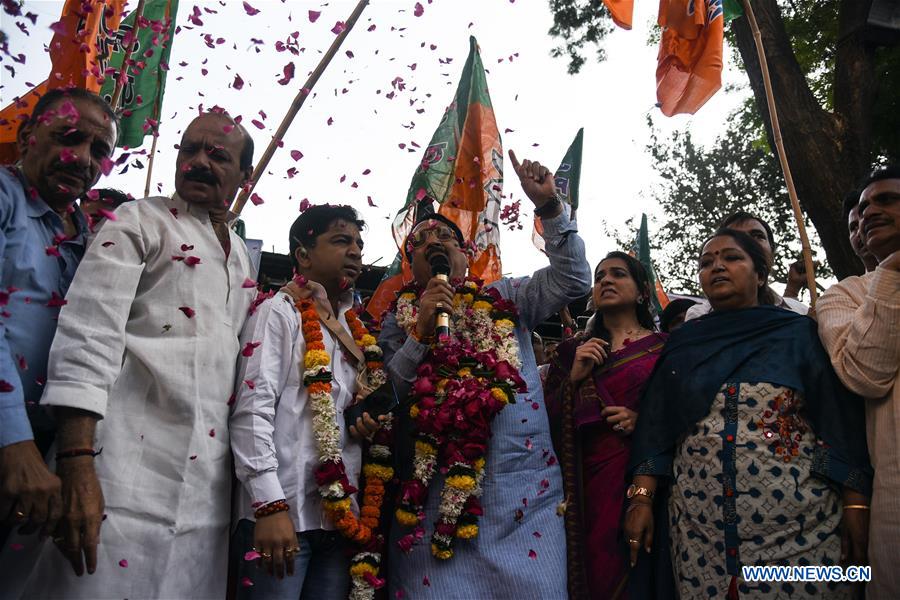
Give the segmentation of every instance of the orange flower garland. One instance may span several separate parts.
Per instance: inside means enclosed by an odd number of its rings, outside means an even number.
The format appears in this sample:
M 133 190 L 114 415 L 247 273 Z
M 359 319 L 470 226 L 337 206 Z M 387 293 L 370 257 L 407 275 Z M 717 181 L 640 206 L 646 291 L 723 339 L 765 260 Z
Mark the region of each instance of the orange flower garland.
M 356 491 L 347 478 L 341 452 L 340 432 L 334 400 L 331 394 L 333 375 L 329 368 L 330 358 L 325 349 L 320 319 L 312 300 L 304 299 L 295 303 L 302 316 L 302 328 L 306 349 L 303 379 L 308 391 L 314 414 L 313 427 L 318 446 L 320 464 L 314 473 L 323 501 L 323 511 L 341 534 L 359 546 L 359 550 L 351 560 L 352 600 L 373 599 L 374 590 L 385 583 L 377 578 L 381 559 L 382 538 L 374 533 L 379 526 L 385 491 L 385 483 L 393 477 L 390 455 L 389 439 L 390 423 L 385 423 L 376 435 L 376 440 L 370 446 L 363 467 L 365 482 L 359 518 L 352 512 L 350 495 Z M 381 352 L 374 339 L 351 308 L 344 314 L 355 342 L 363 351 L 368 372 L 368 387 L 375 389 L 386 381 Z

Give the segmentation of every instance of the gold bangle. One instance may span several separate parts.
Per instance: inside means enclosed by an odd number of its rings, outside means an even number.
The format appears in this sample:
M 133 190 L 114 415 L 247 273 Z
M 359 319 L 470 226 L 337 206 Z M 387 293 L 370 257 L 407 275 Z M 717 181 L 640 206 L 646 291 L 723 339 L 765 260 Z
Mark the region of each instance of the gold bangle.
M 843 508 L 844 510 L 851 509 L 870 510 L 870 506 L 869 505 L 859 504 L 851 504 L 849 505 L 844 505 Z

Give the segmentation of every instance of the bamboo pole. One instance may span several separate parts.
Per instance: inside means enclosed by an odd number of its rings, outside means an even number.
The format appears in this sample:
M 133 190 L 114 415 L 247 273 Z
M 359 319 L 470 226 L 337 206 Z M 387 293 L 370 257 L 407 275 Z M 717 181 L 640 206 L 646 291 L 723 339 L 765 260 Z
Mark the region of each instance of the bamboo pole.
M 345 28 L 336 37 L 316 68 L 299 91 L 265 151 L 256 165 L 250 180 L 237 199 L 232 209 L 235 218 L 240 215 L 247 200 L 260 179 L 279 144 L 283 138 L 296 115 L 311 92 L 316 83 L 334 56 L 362 13 L 369 0 L 360 0 L 345 23 Z
M 760 31 L 751 5 L 750 0 L 743 0 L 744 9 L 748 18 L 758 54 L 765 89 L 768 108 L 773 135 L 778 157 L 781 165 L 798 229 L 802 247 L 802 253 L 807 279 L 807 285 L 810 295 L 810 303 L 811 309 L 815 308 L 817 297 L 817 292 L 812 254 L 798 198 L 783 143 L 770 76 Z
M 126 50 L 118 75 L 113 95 L 110 102 L 111 108 L 115 111 L 117 110 L 127 76 L 128 62 L 130 61 L 133 50 L 138 38 L 138 32 L 140 28 L 139 22 L 142 16 L 145 4 L 145 0 L 139 0 L 138 4 L 135 10 L 136 15 L 132 32 L 132 37 L 131 42 Z
M 143 198 L 149 197 L 153 167 L 156 154 L 157 144 L 159 136 L 158 128 L 154 131 L 153 140 L 150 152 L 150 156 L 149 158 Z

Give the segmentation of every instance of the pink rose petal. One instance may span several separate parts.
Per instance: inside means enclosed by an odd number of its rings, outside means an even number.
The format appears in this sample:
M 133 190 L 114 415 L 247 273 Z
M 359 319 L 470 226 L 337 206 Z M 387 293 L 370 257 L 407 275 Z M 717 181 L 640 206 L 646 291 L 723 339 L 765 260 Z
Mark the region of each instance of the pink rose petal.
M 118 563 L 120 567 L 125 568 L 129 567 L 128 566 L 128 561 L 125 559 L 121 559 Z
M 190 319 L 194 317 L 196 313 L 195 312 L 192 308 L 185 306 L 183 306 L 178 308 L 186 317 Z
M 346 28 L 346 27 L 345 23 L 341 21 L 337 21 L 334 26 L 331 30 L 335 35 L 338 35 L 342 33 Z
M 537 553 L 532 549 L 530 549 L 528 555 L 530 559 L 536 559 L 537 557 Z
M 415 17 L 419 17 L 423 15 L 424 11 L 424 8 L 421 3 L 417 2 L 416 2 L 414 6 L 414 11 L 413 13 Z
M 257 282 L 249 278 L 246 278 L 241 287 L 245 289 L 252 289 L 257 287 Z
M 261 557 L 260 553 L 254 550 L 253 550 L 246 552 L 244 555 L 244 561 L 252 561 L 261 558 Z
M 249 16 L 254 16 L 260 12 L 260 10 L 256 9 L 249 4 L 245 1 L 243 3 L 243 7 L 246 12 Z
M 318 19 L 321 14 L 321 11 L 308 10 L 308 18 L 311 23 L 315 23 Z
M 242 578 L 240 583 L 242 587 L 250 587 L 254 585 L 252 581 L 247 577 L 246 576 Z

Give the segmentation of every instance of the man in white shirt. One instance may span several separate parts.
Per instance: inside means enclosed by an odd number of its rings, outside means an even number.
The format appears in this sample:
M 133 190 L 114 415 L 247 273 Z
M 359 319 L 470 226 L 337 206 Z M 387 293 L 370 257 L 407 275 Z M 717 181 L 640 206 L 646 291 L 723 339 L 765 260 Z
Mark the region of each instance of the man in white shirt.
M 339 438 L 339 452 L 349 485 L 357 488 L 362 459 L 361 443 L 347 432 L 342 411 L 354 403 L 361 360 L 353 355 L 354 338 L 349 335 L 353 300 L 352 286 L 361 271 L 363 242 L 359 232 L 365 225 L 351 206 L 320 205 L 309 208 L 295 221 L 290 230 L 290 250 L 298 275 L 292 284 L 263 302 L 247 321 L 240 339 L 245 351 L 240 362 L 238 384 L 230 427 L 236 473 L 241 482 L 236 509 L 237 527 L 231 544 L 239 564 L 238 598 L 346 599 L 350 581 L 348 542 L 327 513 L 317 480 L 324 453 L 316 399 L 310 395 L 311 344 L 321 338 L 331 374 L 331 416 L 327 425 Z M 353 513 L 358 514 L 355 500 L 350 496 Z M 309 310 L 314 310 L 318 317 L 309 320 Z M 366 417 L 372 431 L 376 423 Z M 361 434 L 371 431 L 364 425 Z
M 45 598 L 223 598 L 226 589 L 231 460 L 228 436 L 229 397 L 233 388 L 239 334 L 254 294 L 251 262 L 245 246 L 224 222 L 229 202 L 252 172 L 253 139 L 223 111 L 199 115 L 186 129 L 179 148 L 174 196 L 147 198 L 120 206 L 115 219 L 105 223 L 87 252 L 68 291 L 49 359 L 48 381 L 40 404 L 53 407 L 59 425 L 55 453 L 56 472 L 62 481 L 63 517 L 53 543 L 44 543 L 34 569 L 25 568 L 18 557 L 27 551 L 7 553 L 0 560 L 4 597 Z
M 768 223 L 759 217 L 745 211 L 737 211 L 720 222 L 719 228 L 729 228 L 747 233 L 756 240 L 767 254 L 770 270 L 774 260 L 776 244 L 772 230 Z M 809 308 L 795 298 L 786 296 L 780 296 L 773 291 L 777 306 L 784 308 L 803 315 L 807 314 Z M 699 317 L 710 312 L 711 308 L 707 300 L 702 300 L 688 309 L 684 318 L 685 322 Z

